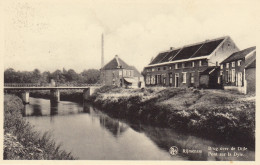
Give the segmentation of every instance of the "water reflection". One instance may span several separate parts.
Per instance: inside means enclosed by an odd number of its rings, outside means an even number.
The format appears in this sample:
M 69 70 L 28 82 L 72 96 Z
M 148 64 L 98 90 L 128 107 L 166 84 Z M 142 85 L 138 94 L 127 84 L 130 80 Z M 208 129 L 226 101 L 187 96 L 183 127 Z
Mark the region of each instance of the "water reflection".
M 50 116 L 57 115 L 58 113 L 59 103 L 52 101 L 50 101 Z
M 118 121 L 119 120 L 112 119 L 112 118 L 105 115 L 100 115 L 100 116 L 99 120 L 102 127 L 107 129 L 109 132 L 113 134 L 113 136 L 118 137 L 122 135 L 128 128 L 128 126 L 127 125 L 123 123 Z
M 27 117 L 28 120 L 35 125 L 42 131 L 52 129 L 56 140 L 60 140 L 70 152 L 72 149 L 76 156 L 80 157 L 80 159 L 148 159 L 153 160 L 157 159 L 166 160 L 166 159 L 183 160 L 254 160 L 254 152 L 250 151 L 245 152 L 246 157 L 230 157 L 208 156 L 208 146 L 214 147 L 218 147 L 222 146 L 231 148 L 231 146 L 224 145 L 208 140 L 185 134 L 178 133 L 171 129 L 166 128 L 162 128 L 146 125 L 140 123 L 127 122 L 111 117 L 92 106 L 85 103 L 81 105 L 77 103 L 62 101 L 59 103 L 53 103 L 48 100 L 31 98 L 30 104 L 25 106 L 24 116 L 37 116 L 36 118 Z M 175 156 L 170 156 L 168 151 L 171 146 L 177 146 L 180 152 Z M 197 153 L 187 154 L 183 153 L 183 149 L 196 150 L 202 150 L 202 153 Z M 44 118 L 38 117 L 40 116 L 45 116 Z

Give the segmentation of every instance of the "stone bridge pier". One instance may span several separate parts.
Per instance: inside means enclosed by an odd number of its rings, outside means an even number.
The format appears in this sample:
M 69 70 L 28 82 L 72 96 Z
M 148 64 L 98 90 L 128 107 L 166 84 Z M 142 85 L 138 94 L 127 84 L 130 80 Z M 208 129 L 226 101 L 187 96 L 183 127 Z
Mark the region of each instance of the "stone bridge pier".
M 83 92 L 83 100 L 86 100 L 87 99 L 95 92 L 96 88 L 92 87 L 87 88 L 89 89 L 84 89 Z
M 29 95 L 30 95 L 29 91 L 23 91 L 21 94 L 21 96 L 23 103 L 28 104 L 29 104 Z
M 60 91 L 57 89 L 51 89 L 50 92 L 50 101 L 54 103 L 56 103 L 60 102 Z

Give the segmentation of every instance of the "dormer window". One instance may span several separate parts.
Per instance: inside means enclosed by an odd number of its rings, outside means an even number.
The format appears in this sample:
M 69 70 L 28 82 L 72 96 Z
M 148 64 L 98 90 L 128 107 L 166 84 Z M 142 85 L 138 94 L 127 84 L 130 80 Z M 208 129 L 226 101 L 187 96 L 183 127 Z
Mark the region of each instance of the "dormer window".
M 196 62 L 192 61 L 192 67 L 195 67 L 195 63 Z
M 202 61 L 200 59 L 199 63 L 199 66 L 202 66 Z
M 220 69 L 223 69 L 223 64 L 221 64 L 220 67 Z

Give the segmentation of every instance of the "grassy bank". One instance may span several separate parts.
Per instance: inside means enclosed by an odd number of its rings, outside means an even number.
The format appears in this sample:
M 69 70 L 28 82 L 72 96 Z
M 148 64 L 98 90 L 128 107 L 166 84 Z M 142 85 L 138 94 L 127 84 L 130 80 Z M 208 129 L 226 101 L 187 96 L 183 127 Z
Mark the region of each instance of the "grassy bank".
M 191 133 L 201 136 L 236 144 L 242 144 L 254 150 L 255 142 L 255 100 L 253 96 L 247 96 L 232 92 L 220 90 L 201 90 L 193 89 L 171 88 L 156 88 L 134 89 L 125 89 L 105 86 L 97 91 L 89 100 L 102 109 L 109 113 L 119 117 L 123 117 L 153 124 L 169 127 L 179 131 Z
M 5 95 L 4 98 L 4 160 L 32 160 L 36 159 L 37 160 L 41 159 L 56 160 L 75 159 L 71 154 L 59 148 L 62 146 L 56 144 L 50 137 L 51 136 L 47 133 L 41 136 L 38 132 L 36 132 L 30 124 L 23 119 L 21 112 L 24 107 L 22 101 L 19 97 L 12 95 Z

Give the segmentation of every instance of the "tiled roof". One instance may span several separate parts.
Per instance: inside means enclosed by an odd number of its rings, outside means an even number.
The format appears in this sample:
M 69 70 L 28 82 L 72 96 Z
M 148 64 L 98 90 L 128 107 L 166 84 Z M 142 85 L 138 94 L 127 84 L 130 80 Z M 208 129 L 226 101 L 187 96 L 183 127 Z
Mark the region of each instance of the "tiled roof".
M 246 69 L 252 68 L 256 68 L 256 60 L 252 61 L 254 62 L 249 63 L 246 67 Z
M 201 42 L 199 43 L 186 46 L 183 47 L 175 50 L 172 50 L 161 53 L 159 53 L 156 57 L 149 65 L 157 64 L 165 62 L 175 61 L 179 60 L 183 60 L 191 58 L 201 57 L 210 55 L 224 40 L 227 37 L 223 37 L 221 38 L 220 38 L 212 40 L 206 40 L 205 42 Z
M 160 63 L 160 61 L 170 52 L 164 52 L 159 54 L 154 58 L 156 59 L 152 59 L 154 60 L 149 64 L 153 64 Z
M 135 66 L 130 66 L 131 69 L 134 70 L 134 77 L 141 77 L 142 76 L 140 72 L 137 70 Z
M 114 58 L 109 62 L 101 69 L 105 70 L 114 69 L 123 68 L 127 69 L 131 67 L 123 61 L 123 60 L 118 57 L 116 57 Z
M 174 56 L 182 49 L 177 49 L 175 50 L 174 50 L 168 53 L 160 62 L 167 62 L 172 60 L 174 58 L 172 57 L 176 57 Z
M 243 58 L 250 53 L 256 49 L 255 45 L 254 47 L 252 47 L 239 51 L 234 53 L 227 58 L 222 62 L 220 63 L 225 63 L 241 59 Z
M 202 75 L 209 75 L 211 71 L 212 72 L 215 68 L 216 70 L 216 66 L 211 66 L 209 67 L 199 74 Z
M 105 70 L 116 69 L 121 68 L 125 69 L 134 70 L 134 76 L 137 77 L 135 76 L 139 77 L 141 76 L 140 72 L 137 70 L 135 66 L 130 66 L 126 63 L 120 58 L 117 56 L 114 58 L 109 62 L 101 69 Z

